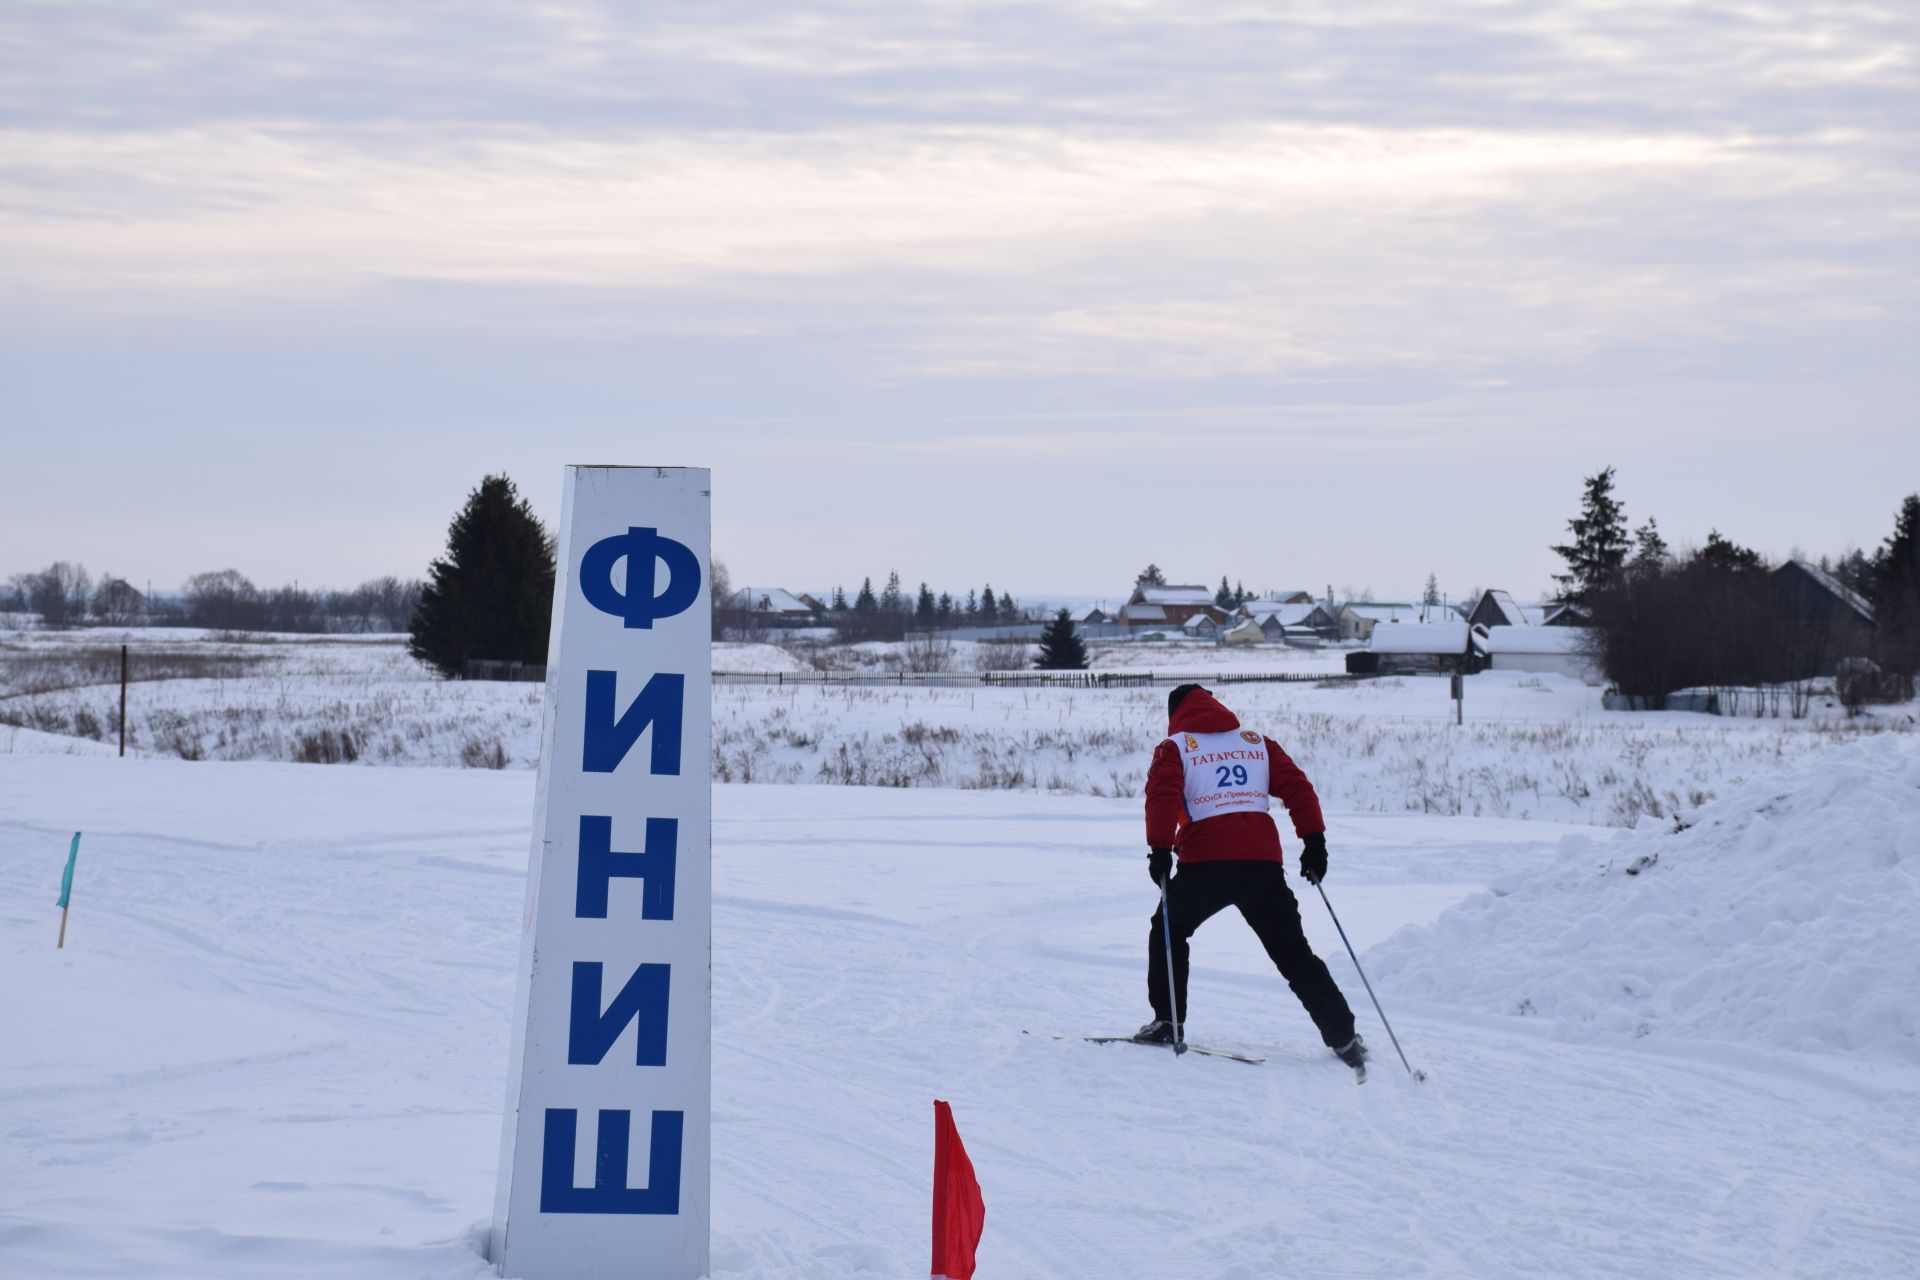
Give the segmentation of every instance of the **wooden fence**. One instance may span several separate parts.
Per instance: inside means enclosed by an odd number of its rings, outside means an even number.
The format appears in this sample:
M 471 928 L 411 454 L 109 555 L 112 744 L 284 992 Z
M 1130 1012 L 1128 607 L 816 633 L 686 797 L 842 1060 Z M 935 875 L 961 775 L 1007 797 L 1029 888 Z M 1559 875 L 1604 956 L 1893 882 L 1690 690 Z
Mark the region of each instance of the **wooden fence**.
M 1189 682 L 1213 686 L 1250 683 L 1296 683 L 1345 685 L 1361 677 L 1339 673 L 1092 671 L 1003 670 L 978 673 L 844 672 L 713 672 L 714 684 L 780 686 L 876 686 L 1117 689 L 1175 685 Z

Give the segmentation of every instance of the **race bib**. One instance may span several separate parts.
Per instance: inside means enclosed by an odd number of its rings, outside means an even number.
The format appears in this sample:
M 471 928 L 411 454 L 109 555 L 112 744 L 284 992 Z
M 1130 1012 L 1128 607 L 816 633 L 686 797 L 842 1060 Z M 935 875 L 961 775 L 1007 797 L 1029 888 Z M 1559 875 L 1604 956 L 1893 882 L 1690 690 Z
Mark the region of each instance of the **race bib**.
M 1268 760 L 1263 736 L 1249 729 L 1207 734 L 1177 733 L 1168 738 L 1178 748 L 1184 771 L 1184 798 L 1189 820 L 1195 821 L 1234 812 L 1268 812 L 1270 808 Z

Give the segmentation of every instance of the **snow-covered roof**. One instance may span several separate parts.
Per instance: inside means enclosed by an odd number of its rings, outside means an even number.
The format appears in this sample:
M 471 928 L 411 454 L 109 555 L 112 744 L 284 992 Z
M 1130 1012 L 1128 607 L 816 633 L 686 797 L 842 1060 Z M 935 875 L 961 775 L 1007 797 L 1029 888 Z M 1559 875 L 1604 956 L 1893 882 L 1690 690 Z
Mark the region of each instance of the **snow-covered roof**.
M 1798 567 L 1816 582 L 1854 610 L 1863 621 L 1870 624 L 1874 622 L 1874 615 L 1871 605 L 1860 595 L 1847 587 L 1829 573 L 1815 565 L 1802 559 L 1788 562 Z
M 1376 621 L 1401 622 L 1417 622 L 1422 608 L 1416 604 L 1391 602 L 1350 602 L 1343 607 L 1356 616 Z
M 1537 626 L 1545 624 L 1546 609 L 1542 606 L 1522 606 L 1506 590 L 1488 590 L 1487 595 L 1506 617 L 1510 625 L 1521 626 Z
M 1569 614 L 1575 617 L 1584 617 L 1584 612 L 1567 602 L 1553 602 L 1539 606 L 1540 615 L 1539 625 L 1555 625 L 1556 619 Z
M 1250 639 L 1257 638 L 1264 639 L 1265 633 L 1257 621 L 1253 620 L 1246 620 L 1226 632 L 1226 638 L 1233 639 L 1237 637 Z
M 1280 608 L 1300 603 L 1311 603 L 1314 599 L 1312 593 L 1304 590 L 1273 591 L 1259 598 L 1246 601 L 1241 607 L 1251 617 Z
M 1204 586 L 1192 585 L 1176 585 L 1158 586 L 1139 584 L 1134 595 L 1141 601 L 1148 604 L 1181 606 L 1210 605 L 1214 602 L 1214 592 Z
M 1511 626 L 1477 627 L 1474 631 L 1474 645 L 1483 652 L 1490 654 L 1584 654 L 1591 629 L 1571 626 L 1555 627 L 1520 625 Z
M 1270 620 L 1283 627 L 1293 627 L 1302 625 L 1320 606 L 1311 602 L 1297 604 L 1286 604 L 1272 605 L 1253 614 L 1253 619 L 1264 626 Z
M 811 614 L 814 610 L 796 595 L 781 588 L 773 587 L 762 588 L 744 587 L 728 595 L 728 607 L 756 613 L 799 614 Z
M 1120 616 L 1129 622 L 1137 623 L 1154 622 L 1163 622 L 1167 620 L 1165 609 L 1157 604 L 1130 603 L 1121 607 Z
M 1217 628 L 1218 624 L 1214 623 L 1209 615 L 1202 613 L 1198 613 L 1187 619 L 1182 625 L 1184 630 L 1191 632 L 1197 632 L 1212 628 Z
M 1369 640 L 1369 650 L 1376 653 L 1415 654 L 1464 654 L 1468 646 L 1468 627 L 1465 621 L 1430 623 L 1407 623 L 1374 627 Z

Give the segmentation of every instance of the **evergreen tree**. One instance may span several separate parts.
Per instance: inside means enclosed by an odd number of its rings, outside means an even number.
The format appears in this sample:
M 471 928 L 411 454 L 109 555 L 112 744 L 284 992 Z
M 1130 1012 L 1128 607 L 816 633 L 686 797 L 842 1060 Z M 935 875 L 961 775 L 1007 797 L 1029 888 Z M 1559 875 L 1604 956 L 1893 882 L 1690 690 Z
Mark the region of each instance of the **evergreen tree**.
M 1765 569 L 1764 561 L 1758 552 L 1731 542 L 1723 537 L 1715 530 L 1710 530 L 1706 545 L 1692 557 L 1695 564 L 1716 572 L 1729 573 L 1753 572 Z
M 1003 591 L 999 598 L 998 606 L 1001 623 L 1015 623 L 1023 621 L 1017 602 L 1010 592 Z
M 1036 661 L 1036 668 L 1046 670 L 1076 670 L 1088 668 L 1088 656 L 1086 648 L 1078 633 L 1068 610 L 1062 607 L 1040 637 L 1040 652 Z
M 853 610 L 856 616 L 864 620 L 869 620 L 878 612 L 879 606 L 871 585 L 871 577 L 863 578 L 862 587 L 855 600 Z
M 833 613 L 843 614 L 849 611 L 849 605 L 843 587 L 836 585 L 833 591 L 831 607 Z
M 1422 594 L 1422 604 L 1426 606 L 1436 606 L 1441 604 L 1442 600 L 1436 574 L 1430 572 Z
M 1669 558 L 1669 548 L 1657 527 L 1657 520 L 1651 516 L 1634 532 L 1635 550 L 1632 562 L 1633 569 L 1644 571 L 1661 567 Z
M 974 590 L 970 589 L 965 603 L 964 612 L 965 618 L 968 623 L 972 623 L 977 620 L 979 612 L 979 604 L 977 594 Z
M 1245 587 L 1243 581 L 1236 580 L 1234 595 L 1234 607 L 1237 608 L 1247 602 L 1252 596 Z
M 921 582 L 914 614 L 916 625 L 926 628 L 934 626 L 937 620 L 937 602 L 927 583 Z
M 1874 605 L 1879 626 L 1898 642 L 1905 642 L 1910 648 L 1920 644 L 1920 492 L 1905 497 L 1897 514 L 1894 531 L 1875 555 L 1872 565 L 1870 602 Z
M 1230 610 L 1237 605 L 1227 576 L 1223 575 L 1213 601 L 1217 607 L 1224 610 Z
M 905 599 L 900 578 L 897 572 L 890 572 L 887 582 L 880 597 L 879 604 L 882 611 L 889 615 L 897 615 L 905 610 Z
M 1844 555 L 1834 567 L 1834 576 L 1844 585 L 1871 601 L 1877 600 L 1877 585 L 1875 581 L 1873 560 L 1857 547 Z
M 982 590 L 979 606 L 979 620 L 984 625 L 991 625 L 997 622 L 999 609 L 994 592 L 989 584 Z
M 955 603 L 950 593 L 942 592 L 938 600 L 936 616 L 938 625 L 942 627 L 950 627 L 954 624 Z
M 547 657 L 555 578 L 555 542 L 506 475 L 485 476 L 450 524 L 445 555 L 432 563 L 412 620 L 409 653 L 451 679 L 463 673 L 468 658 L 544 663 Z
M 1137 585 L 1146 586 L 1165 586 L 1166 582 L 1161 570 L 1156 564 L 1151 563 L 1137 576 Z
M 1573 537 L 1569 543 L 1552 546 L 1552 550 L 1566 561 L 1569 571 L 1556 577 L 1563 601 L 1581 606 L 1616 577 L 1625 561 L 1629 544 L 1624 508 L 1613 495 L 1614 468 L 1609 467 L 1586 479 L 1581 514 L 1567 523 Z

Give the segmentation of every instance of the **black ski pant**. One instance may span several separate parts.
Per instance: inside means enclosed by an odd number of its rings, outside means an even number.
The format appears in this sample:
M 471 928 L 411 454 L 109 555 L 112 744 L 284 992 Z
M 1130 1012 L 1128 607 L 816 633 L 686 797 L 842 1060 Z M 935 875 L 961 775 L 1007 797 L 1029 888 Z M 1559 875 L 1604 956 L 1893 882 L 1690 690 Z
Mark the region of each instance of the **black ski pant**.
M 1173 977 L 1182 1022 L 1186 1021 L 1190 937 L 1202 923 L 1229 905 L 1237 908 L 1315 1024 L 1328 1048 L 1343 1046 L 1354 1037 L 1354 1016 L 1323 961 L 1313 953 L 1302 929 L 1297 902 L 1277 861 L 1223 861 L 1182 864 L 1168 884 L 1173 952 Z M 1161 911 L 1157 908 L 1152 917 L 1149 947 L 1148 995 L 1156 1019 L 1171 1020 L 1166 952 Z

